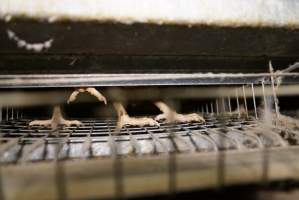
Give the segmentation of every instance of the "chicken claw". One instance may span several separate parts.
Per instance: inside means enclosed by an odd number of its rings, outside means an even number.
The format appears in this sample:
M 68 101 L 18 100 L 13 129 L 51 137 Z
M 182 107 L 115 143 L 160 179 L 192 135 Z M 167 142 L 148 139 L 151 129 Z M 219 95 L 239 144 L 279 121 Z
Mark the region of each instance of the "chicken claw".
M 153 119 L 151 118 L 146 117 L 142 117 L 138 118 L 132 117 L 129 116 L 121 103 L 114 103 L 114 106 L 117 112 L 118 117 L 117 128 L 117 129 L 121 129 L 122 127 L 126 125 L 139 126 L 143 126 L 147 125 L 154 126 L 159 126 L 159 123 Z
M 195 121 L 200 122 L 205 122 L 205 119 L 199 115 L 195 113 L 187 114 L 180 114 L 175 111 L 168 106 L 163 102 L 155 102 L 155 104 L 163 113 L 164 114 L 160 114 L 155 117 L 155 120 L 159 121 L 160 120 L 165 120 L 166 123 L 177 122 L 184 122 L 182 123 Z
M 92 95 L 96 97 L 99 101 L 103 101 L 105 105 L 106 103 L 107 105 L 107 101 L 106 99 L 99 91 L 94 88 L 79 88 L 72 92 L 72 93 L 69 98 L 67 102 L 68 103 L 75 101 L 77 97 L 79 94 L 80 93 L 87 92 Z
M 56 129 L 58 125 L 68 126 L 67 127 L 74 125 L 77 126 L 81 126 L 83 125 L 80 121 L 76 120 L 67 120 L 63 118 L 60 107 L 59 106 L 55 106 L 54 109 L 52 116 L 52 118 L 48 120 L 35 120 L 30 122 L 29 125 L 30 126 L 38 125 L 41 126 L 51 127 L 52 129 Z

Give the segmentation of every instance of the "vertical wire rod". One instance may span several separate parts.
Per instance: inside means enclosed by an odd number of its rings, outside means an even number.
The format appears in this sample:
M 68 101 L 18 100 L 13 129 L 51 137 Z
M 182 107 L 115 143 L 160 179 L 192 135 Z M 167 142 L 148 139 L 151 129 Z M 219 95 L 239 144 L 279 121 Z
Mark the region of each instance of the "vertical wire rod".
M 275 109 L 277 120 L 279 117 L 279 113 L 278 100 L 275 89 L 274 77 L 272 76 L 274 76 L 273 69 L 271 61 L 269 61 L 269 69 L 270 73 L 272 90 L 272 94 L 274 99 Z
M 255 94 L 254 87 L 253 83 L 251 83 L 252 94 L 254 107 L 255 114 L 255 118 L 258 119 L 257 111 L 256 104 Z
M 122 199 L 124 195 L 123 175 L 123 164 L 121 155 L 117 154 L 119 153 L 118 148 L 116 141 L 116 140 L 113 134 L 116 133 L 120 133 L 120 130 L 117 131 L 119 132 L 115 132 L 115 130 L 111 130 L 110 127 L 110 123 L 107 125 L 109 133 L 109 143 L 111 155 L 113 159 L 113 169 L 115 192 L 115 197 L 119 199 Z
M 168 179 L 169 193 L 171 197 L 174 197 L 176 193 L 177 183 L 177 163 L 176 152 L 179 152 L 179 149 L 175 141 L 176 134 L 175 133 L 173 129 L 174 129 L 174 125 L 172 125 L 166 129 L 169 134 L 169 139 L 171 142 L 174 148 L 169 154 L 168 159 Z M 173 119 L 173 116 L 169 117 Z
M 55 145 L 55 156 L 54 160 L 55 164 L 55 180 L 57 195 L 57 199 L 59 200 L 68 199 L 67 196 L 66 182 L 65 175 L 65 169 L 63 163 L 64 162 L 59 161 L 59 153 L 61 149 L 62 145 L 60 140 L 59 139 L 59 143 Z M 58 133 L 54 134 L 57 135 L 58 135 Z
M 12 106 L 11 111 L 11 118 L 13 121 L 14 117 L 14 110 Z
M 114 138 L 112 134 L 113 131 L 110 129 L 110 123 L 108 122 L 109 124 L 107 124 L 107 127 L 109 135 L 108 142 L 110 150 L 110 155 L 114 158 L 116 157 L 118 152 L 116 143 Z
M 242 86 L 243 94 L 244 102 L 245 106 L 244 104 L 245 108 L 246 116 L 248 118 L 249 117 L 248 113 L 247 100 L 246 99 L 245 86 L 244 85 Z
M 150 130 L 149 130 L 145 127 L 144 126 L 145 131 L 151 136 L 154 148 L 154 149 L 153 153 L 157 153 L 157 144 L 158 144 L 164 149 L 162 150 L 168 153 L 168 149 L 167 148 L 164 144 L 159 138 L 160 137 L 155 136 L 155 134 Z
M 228 97 L 228 102 L 229 112 L 231 116 L 232 114 L 231 103 L 231 99 L 229 95 Z
M 238 114 L 238 118 L 242 117 L 241 116 L 240 109 L 239 100 L 238 89 L 236 89 L 236 96 L 237 106 Z
M 223 97 L 222 99 L 222 104 L 223 110 L 222 108 L 224 114 L 226 111 L 225 99 Z
M 139 145 L 137 140 L 127 127 L 125 127 L 126 131 L 129 136 L 130 140 L 130 143 L 134 150 L 133 150 L 136 155 L 141 155 L 142 153 L 140 145 Z
M 49 136 L 47 135 L 44 136 L 36 140 L 31 144 L 30 145 L 27 149 L 24 150 L 22 154 L 22 158 L 20 160 L 21 163 L 26 163 L 24 162 L 30 161 L 30 157 L 33 152 L 40 147 L 45 145 L 46 139 Z
M 218 103 L 218 99 L 216 99 L 216 110 L 217 116 L 219 113 L 219 108 Z
M 84 140 L 82 148 L 82 152 L 83 156 L 86 156 L 88 158 L 92 158 L 93 156 L 92 142 L 92 138 L 91 135 L 94 129 L 95 124 L 94 121 L 89 132 Z M 85 154 L 87 155 L 84 155 Z
M 209 114 L 209 111 L 208 104 L 206 104 L 206 113 Z
M 6 120 L 7 122 L 9 118 L 8 111 L 8 106 L 6 106 Z
M 2 107 L 0 105 L 0 122 L 2 122 Z
M 214 112 L 213 107 L 213 103 L 211 101 L 210 106 L 211 110 L 211 114 L 215 113 Z
M 265 90 L 264 81 L 263 79 L 262 84 L 262 89 L 264 101 L 264 108 L 266 111 L 267 107 L 267 103 Z
M 269 166 L 268 167 L 269 162 L 268 158 L 269 158 L 268 148 L 267 145 L 266 145 L 263 151 L 263 152 L 262 156 L 263 154 L 262 171 L 263 169 L 262 174 L 262 181 L 263 183 L 267 183 L 268 178 L 268 174 Z M 266 112 L 267 108 L 267 102 L 266 95 L 265 91 L 264 80 L 262 80 L 262 89 L 264 101 L 264 110 L 265 108 L 264 112 Z
M 88 158 L 92 157 L 92 140 L 90 134 L 91 133 L 88 133 L 82 145 L 82 152 L 83 156 L 86 156 Z

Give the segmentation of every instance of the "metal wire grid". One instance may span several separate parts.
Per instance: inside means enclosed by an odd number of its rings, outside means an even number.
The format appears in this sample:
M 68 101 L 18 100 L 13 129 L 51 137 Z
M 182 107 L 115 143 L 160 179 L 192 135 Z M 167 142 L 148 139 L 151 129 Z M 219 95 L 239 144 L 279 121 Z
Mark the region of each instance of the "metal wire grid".
M 59 144 L 59 149 L 57 155 L 59 159 L 86 158 L 101 156 L 131 155 L 155 154 L 177 152 L 212 152 L 224 150 L 238 150 L 256 148 L 285 146 L 289 144 L 289 140 L 285 140 L 280 136 L 283 130 L 273 129 L 272 135 L 263 133 L 254 119 L 233 117 L 227 118 L 206 117 L 206 123 L 181 123 L 169 124 L 161 123 L 161 126 L 129 127 L 122 128 L 118 134 L 114 134 L 116 120 L 94 120 L 96 119 L 83 120 L 84 126 L 80 127 L 72 127 L 62 128 L 54 132 L 48 128 L 38 126 L 32 127 L 28 127 L 29 119 L 19 119 L 4 121 L 0 124 L 1 138 L 0 154 L 2 163 L 13 163 L 31 161 L 51 160 L 56 158 L 55 149 L 57 144 Z M 298 133 L 293 133 L 293 139 L 291 144 L 297 144 Z
M 229 97 L 228 106 L 229 113 L 226 112 L 224 104 L 224 110 L 219 109 L 224 101 L 215 100 L 216 105 L 211 105 L 210 112 L 208 107 L 204 109 L 206 123 L 185 123 L 167 124 L 161 123 L 161 127 L 126 127 L 122 129 L 118 135 L 113 134 L 116 122 L 115 120 L 94 120 L 96 119 L 83 120 L 85 127 L 70 127 L 54 132 L 49 129 L 42 127 L 35 127 L 29 128 L 28 124 L 31 119 L 14 118 L 4 121 L 0 124 L 1 138 L 2 143 L 0 147 L 1 160 L 2 164 L 49 160 L 76 159 L 89 158 L 103 156 L 114 158 L 113 167 L 115 183 L 115 195 L 118 197 L 125 197 L 124 187 L 123 160 L 123 155 L 168 154 L 168 174 L 169 194 L 175 194 L 179 189 L 177 182 L 177 153 L 194 152 L 215 152 L 219 151 L 218 156 L 218 172 L 219 186 L 224 186 L 226 163 L 226 158 L 225 151 L 241 151 L 262 148 L 263 158 L 263 182 L 268 183 L 269 163 L 269 148 L 286 146 L 299 144 L 299 133 L 295 130 L 290 130 L 285 127 L 274 126 L 269 130 L 264 130 L 257 118 L 257 110 L 255 102 L 254 90 L 253 94 L 254 111 L 255 117 L 248 111 L 243 87 L 242 86 L 246 113 L 240 114 L 238 94 L 236 97 L 238 109 L 238 113 L 232 116 L 232 112 Z M 67 194 L 63 162 L 56 162 L 56 171 L 57 191 L 60 199 L 66 199 Z M 225 113 L 231 117 L 220 117 Z
M 247 103 L 244 85 L 236 90 L 237 113 L 232 111 L 230 95 L 226 98 L 218 99 L 202 108 L 202 115 L 203 113 L 207 123 L 185 123 L 167 124 L 161 123 L 161 127 L 124 127 L 118 134 L 114 134 L 116 120 L 83 120 L 84 127 L 70 127 L 54 131 L 43 127 L 28 127 L 29 119 L 22 119 L 22 114 L 6 107 L 6 115 L 1 118 L 5 120 L 0 124 L 1 138 L 2 144 L 0 148 L 1 159 L 2 163 L 12 163 L 30 161 L 54 159 L 62 159 L 101 156 L 132 155 L 168 153 L 176 152 L 205 151 L 205 152 L 222 150 L 285 146 L 292 140 L 292 144 L 297 144 L 298 133 L 280 133 L 285 131 L 278 130 L 273 127 L 271 133 L 264 134 L 265 131 L 258 127 L 259 122 L 257 112 L 257 106 L 255 100 L 254 84 L 251 84 L 251 90 L 254 110 L 254 114 L 249 113 L 248 103 Z M 240 101 L 244 103 L 245 112 L 241 116 L 240 106 Z M 262 81 L 263 94 L 265 102 L 264 81 Z M 287 135 L 285 142 L 281 137 L 280 134 Z M 243 98 L 238 97 L 241 93 Z

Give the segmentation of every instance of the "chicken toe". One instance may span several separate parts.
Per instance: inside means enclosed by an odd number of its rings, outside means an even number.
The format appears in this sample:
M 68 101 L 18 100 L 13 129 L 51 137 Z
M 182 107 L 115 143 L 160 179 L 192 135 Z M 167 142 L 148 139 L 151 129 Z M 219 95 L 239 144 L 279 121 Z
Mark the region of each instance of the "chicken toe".
M 178 112 L 175 116 L 175 121 L 180 122 L 205 122 L 204 118 L 199 115 L 195 113 L 187 114 L 178 114 Z
M 51 118 L 50 120 L 35 120 L 30 122 L 29 125 L 30 126 L 40 126 L 51 127 L 52 122 Z
M 83 125 L 82 122 L 81 122 L 77 120 L 65 120 L 65 119 L 61 121 L 60 125 L 62 125 L 68 127 L 73 125 L 76 126 L 82 126 Z

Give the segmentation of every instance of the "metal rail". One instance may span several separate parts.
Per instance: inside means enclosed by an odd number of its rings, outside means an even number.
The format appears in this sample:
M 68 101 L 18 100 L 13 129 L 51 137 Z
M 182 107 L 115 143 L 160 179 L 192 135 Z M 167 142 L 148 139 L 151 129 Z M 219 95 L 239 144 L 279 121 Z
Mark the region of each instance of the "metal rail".
M 265 84 L 270 84 L 271 73 L 243 74 L 231 74 L 221 73 L 217 74 L 209 73 L 205 74 L 199 73 L 188 74 L 63 74 L 19 75 L 0 75 L 0 88 L 21 88 L 54 87 L 71 87 L 104 86 L 141 86 L 184 85 L 227 85 L 254 84 L 258 84 L 265 80 L 266 80 Z M 276 76 L 284 77 L 283 82 L 286 83 L 299 83 L 299 73 L 281 73 Z

